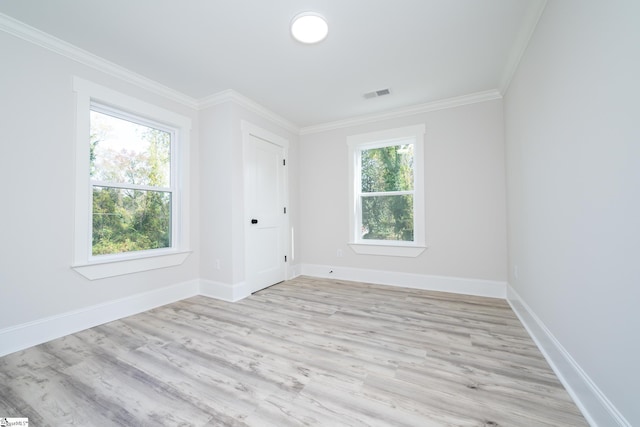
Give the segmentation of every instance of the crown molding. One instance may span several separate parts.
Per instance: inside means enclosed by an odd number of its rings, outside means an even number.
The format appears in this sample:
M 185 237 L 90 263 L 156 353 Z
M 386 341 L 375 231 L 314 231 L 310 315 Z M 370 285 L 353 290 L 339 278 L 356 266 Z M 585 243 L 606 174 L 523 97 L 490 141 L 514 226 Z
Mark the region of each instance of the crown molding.
M 505 95 L 514 76 L 521 60 L 537 27 L 537 25 L 546 7 L 547 0 L 539 0 L 536 2 L 532 3 L 528 10 L 516 40 L 512 47 L 501 79 L 499 88 L 502 95 Z
M 227 102 L 233 102 L 262 117 L 297 135 L 300 133 L 300 127 L 288 120 L 240 93 L 231 89 L 228 89 L 200 99 L 198 103 L 198 109 L 204 109 Z
M 301 135 L 323 132 L 353 126 L 367 124 L 375 122 L 419 114 L 450 108 L 451 108 L 503 98 L 501 94 L 498 90 L 489 90 L 471 94 L 405 107 L 384 112 L 358 116 L 353 118 L 300 128 Z
M 0 30 L 61 55 L 67 58 L 135 85 L 151 92 L 195 109 L 198 105 L 198 101 L 193 98 L 125 68 L 73 45 L 6 15 L 0 13 Z
M 305 127 L 301 127 L 245 96 L 231 89 L 226 90 L 201 99 L 191 97 L 73 45 L 6 15 L 0 13 L 0 30 L 87 66 L 194 109 L 200 110 L 226 102 L 233 102 L 295 134 L 304 135 L 407 116 L 497 99 L 504 94 L 546 5 L 547 0 L 539 0 L 535 7 L 531 8 L 526 20 L 525 31 L 521 32 L 506 69 L 500 89 L 490 90 L 401 108 L 380 113 L 371 114 Z
M 225 102 L 231 101 L 281 126 L 294 134 L 298 134 L 300 129 L 298 126 L 245 96 L 233 90 L 228 90 L 200 99 L 191 97 L 132 71 L 53 36 L 6 15 L 0 13 L 0 30 L 77 62 L 105 73 L 196 110 L 205 108 Z

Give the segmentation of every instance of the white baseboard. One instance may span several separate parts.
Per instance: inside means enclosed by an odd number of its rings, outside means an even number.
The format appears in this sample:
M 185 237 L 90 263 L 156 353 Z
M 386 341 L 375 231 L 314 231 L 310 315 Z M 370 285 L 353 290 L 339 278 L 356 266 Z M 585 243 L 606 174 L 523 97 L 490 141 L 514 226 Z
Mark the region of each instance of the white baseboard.
M 433 276 L 374 270 L 306 264 L 299 264 L 289 272 L 290 279 L 301 274 L 316 277 L 330 278 L 412 288 L 500 298 L 506 298 L 510 305 L 590 424 L 594 426 L 610 426 L 631 427 L 631 425 L 599 389 L 510 285 L 504 282 L 439 276 Z M 251 292 L 244 281 L 233 285 L 207 280 L 194 280 L 151 291 L 14 326 L 0 330 L 0 357 L 5 355 L 96 326 L 190 297 L 200 295 L 233 302 L 249 296 Z
M 177 301 L 197 295 L 199 291 L 199 285 L 198 280 L 182 283 L 112 301 L 25 323 L 0 330 L 0 357 L 18 351 L 58 338 L 112 321 L 136 314 Z
M 295 264 L 290 267 L 287 272 L 287 276 L 286 280 L 291 280 L 297 277 L 301 274 L 301 268 L 300 264 Z
M 470 295 L 500 298 L 504 299 L 506 295 L 506 282 L 477 279 L 414 274 L 399 272 L 341 267 L 333 267 L 324 265 L 306 264 L 300 264 L 300 270 L 302 275 L 325 278 L 333 278 L 337 279 L 411 288 L 426 290 L 447 292 Z
M 0 330 L 0 356 L 2 356 L 99 325 L 149 310 L 164 305 L 197 295 L 201 295 L 226 301 L 235 302 L 249 296 L 251 292 L 246 282 L 230 284 L 201 279 L 174 285 L 112 301 L 33 321 Z M 288 280 L 303 274 L 318 277 L 331 277 L 339 279 L 431 290 L 503 298 L 505 297 L 505 283 L 483 280 L 417 275 L 404 273 L 348 268 L 332 268 L 320 265 L 297 264 L 288 271 Z
M 507 284 L 507 300 L 510 305 L 533 339 L 558 377 L 573 399 L 591 426 L 610 426 L 631 427 L 631 425 L 610 401 L 606 397 L 538 317 L 511 286 Z
M 209 280 L 201 279 L 200 282 L 200 295 L 229 302 L 236 302 L 250 295 L 251 292 L 245 281 L 234 284 L 228 284 Z

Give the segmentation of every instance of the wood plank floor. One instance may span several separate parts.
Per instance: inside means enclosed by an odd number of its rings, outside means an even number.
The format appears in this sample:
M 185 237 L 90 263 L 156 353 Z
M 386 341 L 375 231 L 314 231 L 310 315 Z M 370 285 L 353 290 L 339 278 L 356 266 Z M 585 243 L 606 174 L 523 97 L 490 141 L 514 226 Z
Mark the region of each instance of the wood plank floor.
M 193 426 L 582 426 L 588 425 L 506 302 L 502 300 L 302 277 L 264 290 L 234 304 L 198 296 L 113 322 L 0 358 L 0 417 L 28 417 L 32 426 L 136 426 L 140 425 Z

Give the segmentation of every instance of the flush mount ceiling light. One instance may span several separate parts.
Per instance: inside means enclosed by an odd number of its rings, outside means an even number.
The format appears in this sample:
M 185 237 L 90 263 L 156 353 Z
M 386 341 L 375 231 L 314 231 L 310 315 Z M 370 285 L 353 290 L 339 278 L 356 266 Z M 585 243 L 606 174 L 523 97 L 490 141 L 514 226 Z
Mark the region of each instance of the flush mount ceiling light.
M 328 25 L 324 17 L 316 13 L 310 12 L 305 12 L 294 17 L 291 23 L 291 33 L 294 38 L 302 43 L 309 44 L 317 43 L 325 39 L 328 33 Z

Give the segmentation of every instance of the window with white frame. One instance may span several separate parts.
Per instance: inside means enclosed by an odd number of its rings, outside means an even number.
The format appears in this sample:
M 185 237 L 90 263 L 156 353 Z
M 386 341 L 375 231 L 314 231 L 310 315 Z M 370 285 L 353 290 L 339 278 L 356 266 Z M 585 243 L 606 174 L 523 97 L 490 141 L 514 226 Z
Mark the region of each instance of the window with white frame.
M 356 253 L 401 256 L 416 256 L 424 250 L 424 173 L 423 169 L 424 157 L 424 125 L 416 125 L 348 137 L 351 190 L 350 195 L 351 214 L 350 221 L 350 244 Z
M 180 115 L 75 77 L 74 82 L 77 110 L 76 171 L 76 232 L 73 268 L 90 279 L 94 279 L 177 265 L 183 262 L 188 255 L 188 222 L 185 214 L 188 200 L 188 187 L 186 177 L 190 120 Z
M 92 256 L 109 255 L 172 247 L 175 213 L 175 201 L 177 193 L 171 167 L 176 130 L 97 103 L 92 103 L 90 110 L 90 182 L 92 194 Z

